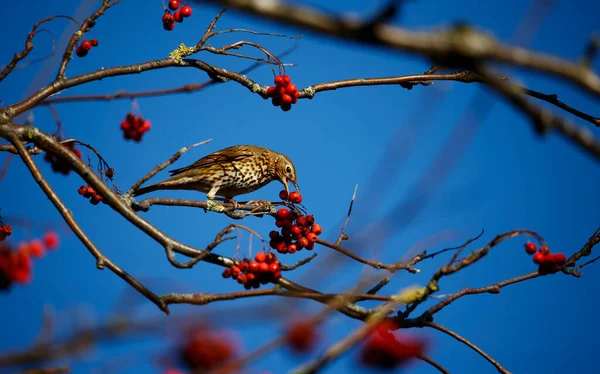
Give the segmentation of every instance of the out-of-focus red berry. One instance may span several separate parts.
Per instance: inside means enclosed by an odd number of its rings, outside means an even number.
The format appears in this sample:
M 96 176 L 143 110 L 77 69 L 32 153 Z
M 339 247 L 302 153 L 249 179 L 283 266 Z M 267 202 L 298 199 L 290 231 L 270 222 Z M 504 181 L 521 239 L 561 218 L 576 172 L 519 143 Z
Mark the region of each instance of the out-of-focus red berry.
M 59 235 L 54 231 L 49 231 L 44 234 L 43 239 L 42 239 L 46 248 L 51 250 L 55 250 L 58 248 L 59 244 Z

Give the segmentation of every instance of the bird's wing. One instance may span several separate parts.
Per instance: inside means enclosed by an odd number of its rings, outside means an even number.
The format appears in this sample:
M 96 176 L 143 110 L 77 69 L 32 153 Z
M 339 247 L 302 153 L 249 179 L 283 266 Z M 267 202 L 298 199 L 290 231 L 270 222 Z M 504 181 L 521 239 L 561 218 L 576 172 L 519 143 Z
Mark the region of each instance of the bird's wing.
M 228 162 L 239 161 L 245 158 L 257 155 L 256 150 L 252 149 L 252 146 L 234 146 L 217 151 L 202 158 L 190 165 L 182 168 L 171 170 L 169 172 L 171 176 L 177 175 L 189 170 L 207 167 L 217 164 L 223 164 Z

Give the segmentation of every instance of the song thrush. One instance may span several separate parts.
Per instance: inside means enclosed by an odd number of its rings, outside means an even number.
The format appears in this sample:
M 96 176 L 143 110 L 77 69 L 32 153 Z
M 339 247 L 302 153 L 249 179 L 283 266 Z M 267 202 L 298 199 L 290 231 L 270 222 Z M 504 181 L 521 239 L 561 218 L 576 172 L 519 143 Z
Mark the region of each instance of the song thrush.
M 280 181 L 289 193 L 287 180 L 290 180 L 298 191 L 295 166 L 287 156 L 263 147 L 248 145 L 236 145 L 217 151 L 202 158 L 188 166 L 170 171 L 171 178 L 149 186 L 140 188 L 134 192 L 134 197 L 158 190 L 195 190 L 207 193 L 208 199 L 213 200 L 217 195 L 229 200 L 236 196 L 252 192 L 276 180 Z

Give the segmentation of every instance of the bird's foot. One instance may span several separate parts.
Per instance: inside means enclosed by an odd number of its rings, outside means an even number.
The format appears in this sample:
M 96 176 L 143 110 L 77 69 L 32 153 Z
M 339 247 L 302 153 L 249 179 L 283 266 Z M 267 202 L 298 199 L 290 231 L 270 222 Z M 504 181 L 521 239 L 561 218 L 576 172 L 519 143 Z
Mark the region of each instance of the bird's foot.
M 239 204 L 236 200 L 229 198 L 225 198 L 224 201 L 224 203 L 228 203 L 232 205 L 234 211 L 239 209 Z
M 206 210 L 216 212 L 222 212 L 225 208 L 219 203 L 213 200 L 209 199 L 206 202 L 207 208 L 206 206 Z

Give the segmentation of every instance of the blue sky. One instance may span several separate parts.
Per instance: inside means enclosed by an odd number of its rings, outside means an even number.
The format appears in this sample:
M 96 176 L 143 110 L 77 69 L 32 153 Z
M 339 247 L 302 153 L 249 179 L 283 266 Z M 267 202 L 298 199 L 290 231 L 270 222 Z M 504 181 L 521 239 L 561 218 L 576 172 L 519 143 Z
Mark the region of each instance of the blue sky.
M 375 238 L 361 249 L 366 257 L 390 262 L 407 255 L 414 244 L 426 239 L 431 251 L 459 244 L 485 229 L 484 235 L 473 248 L 510 229 L 533 229 L 546 238 L 552 250 L 569 255 L 580 248 L 599 225 L 597 161 L 555 134 L 542 138 L 535 135 L 528 120 L 476 84 L 438 83 L 429 87 L 416 87 L 410 91 L 393 86 L 350 88 L 318 94 L 312 101 L 302 100 L 286 114 L 234 82 L 196 93 L 137 100 L 142 113 L 153 125 L 140 144 L 123 140 L 119 124 L 132 106 L 129 100 L 56 105 L 67 135 L 93 144 L 116 170 L 116 184 L 123 190 L 180 148 L 211 137 L 213 142 L 188 152 L 174 167 L 184 166 L 210 152 L 235 144 L 258 144 L 285 153 L 295 162 L 306 206 L 324 228 L 325 238 L 336 238 L 354 188 L 359 184 L 355 213 L 347 229 L 350 236 L 385 217 L 386 236 Z M 500 294 L 465 297 L 436 316 L 436 321 L 471 340 L 514 373 L 563 373 L 577 365 L 578 373 L 595 373 L 595 300 L 600 271 L 591 265 L 580 279 L 556 274 L 506 288 Z M 133 294 L 120 279 L 108 271 L 97 271 L 92 257 L 73 235 L 64 235 L 62 249 L 35 263 L 34 283 L 0 296 L 5 325 L 0 351 L 28 346 L 38 333 L 43 305 L 52 304 L 63 316 L 63 327 L 70 321 L 73 308 L 84 307 L 86 319 L 102 321 L 114 312 L 117 304 L 136 307 L 141 314 L 158 315 L 150 303 Z M 82 183 L 76 176 L 55 175 L 39 156 L 40 169 L 103 253 L 157 292 L 232 292 L 241 289 L 234 282 L 220 279 L 220 269 L 204 263 L 191 270 L 177 270 L 169 264 L 162 249 L 105 206 L 92 206 L 75 192 Z M 107 12 L 90 34 L 101 42 L 85 59 L 73 59 L 66 74 L 70 77 L 105 67 L 164 58 L 181 43 L 195 44 L 219 8 L 195 5 L 193 15 L 169 34 L 161 29 L 161 2 L 125 1 Z M 390 76 L 421 73 L 431 66 L 425 59 L 307 33 L 286 61 L 297 65 L 287 71 L 299 88 L 315 83 L 349 78 Z M 465 20 L 507 41 L 530 3 L 513 0 L 483 4 L 474 0 L 452 2 L 410 1 L 395 22 L 419 30 L 428 30 Z M 275 336 L 283 324 L 269 313 L 279 305 L 292 317 L 297 310 L 316 312 L 322 307 L 312 302 L 293 303 L 282 299 L 257 300 L 251 299 L 199 307 L 173 306 L 170 320 L 188 312 L 240 311 L 216 322 L 237 330 L 245 349 L 251 349 Z M 590 2 L 584 7 L 556 0 L 530 47 L 576 60 L 596 27 L 600 4 Z M 535 267 L 523 250 L 524 237 L 502 243 L 477 265 L 442 280 L 440 294 L 453 293 L 467 286 L 479 287 L 532 271 Z M 0 186 L 0 207 L 4 217 L 26 217 L 36 222 L 60 224 L 60 217 L 23 167 L 16 159 Z M 188 208 L 157 207 L 142 215 L 166 233 L 191 245 L 203 247 L 230 221 L 226 217 Z M 36 21 L 58 13 L 76 16 L 79 1 L 65 0 L 54 6 L 44 1 L 6 3 L 0 17 L 3 43 L 0 62 L 8 62 Z M 67 94 L 90 94 L 163 89 L 207 80 L 205 73 L 191 69 L 165 69 L 138 75 L 108 79 L 72 89 Z M 328 292 L 345 291 L 366 269 L 320 247 L 313 263 L 286 275 L 293 280 Z M 163 352 L 170 339 L 134 339 L 132 343 L 104 347 L 71 364 L 75 373 L 87 372 L 121 356 L 134 361 L 124 372 L 151 372 L 148 355 Z M 452 372 L 494 373 L 495 369 L 472 350 L 435 331 L 421 330 L 413 332 L 430 338 L 434 344 L 430 356 Z M 30 91 L 47 80 L 57 63 L 55 58 L 16 71 L 0 84 L 1 103 L 15 103 Z M 594 115 L 600 115 L 597 103 L 565 83 L 522 71 L 511 71 L 511 78 L 544 93 L 556 93 L 565 102 Z M 470 132 L 458 133 L 454 145 L 473 135 L 451 168 L 418 185 L 456 126 L 460 124 L 466 110 L 477 115 Z M 300 31 L 230 11 L 219 21 L 218 29 L 239 28 L 295 35 Z M 249 372 L 284 372 L 304 361 L 280 350 L 253 363 Z M 420 263 L 421 274 L 398 274 L 384 290 L 388 294 L 409 285 L 425 283 L 446 257 Z M 233 34 L 211 41 L 216 46 L 241 39 L 256 41 L 277 54 L 294 44 L 289 39 Z M 322 349 L 361 324 L 342 316 L 334 316 L 327 321 Z M 365 14 L 374 10 L 379 2 L 328 2 L 328 8 Z M 198 55 L 202 59 L 231 70 L 241 70 L 250 63 L 229 57 Z M 370 178 L 390 140 L 398 158 L 386 165 L 390 173 Z M 53 133 L 55 125 L 47 108 L 34 109 L 35 125 Z M 324 372 L 348 372 L 356 369 L 352 354 L 333 363 Z M 271 218 L 245 220 L 245 224 L 265 235 L 274 227 Z M 42 57 L 51 50 L 48 36 L 38 36 L 31 58 Z M 408 202 L 418 204 L 422 191 L 432 191 L 432 199 L 412 218 Z M 247 197 L 274 200 L 281 186 L 273 184 Z M 272 81 L 271 70 L 263 66 L 249 75 L 265 85 Z M 244 308 L 259 304 L 262 320 L 249 322 Z M 206 196 L 192 192 L 159 193 L 155 195 L 202 199 Z M 60 19 L 48 26 L 58 39 L 68 23 Z M 235 242 L 219 247 L 217 252 L 232 256 Z M 15 226 L 14 240 L 32 235 Z M 418 364 L 414 373 L 433 372 L 427 364 Z M 96 5 L 87 3 L 78 9 L 85 15 Z M 285 262 L 293 262 L 306 256 L 302 251 Z M 578 125 L 597 131 L 590 124 L 577 120 Z M 481 106 L 490 106 L 483 118 Z

